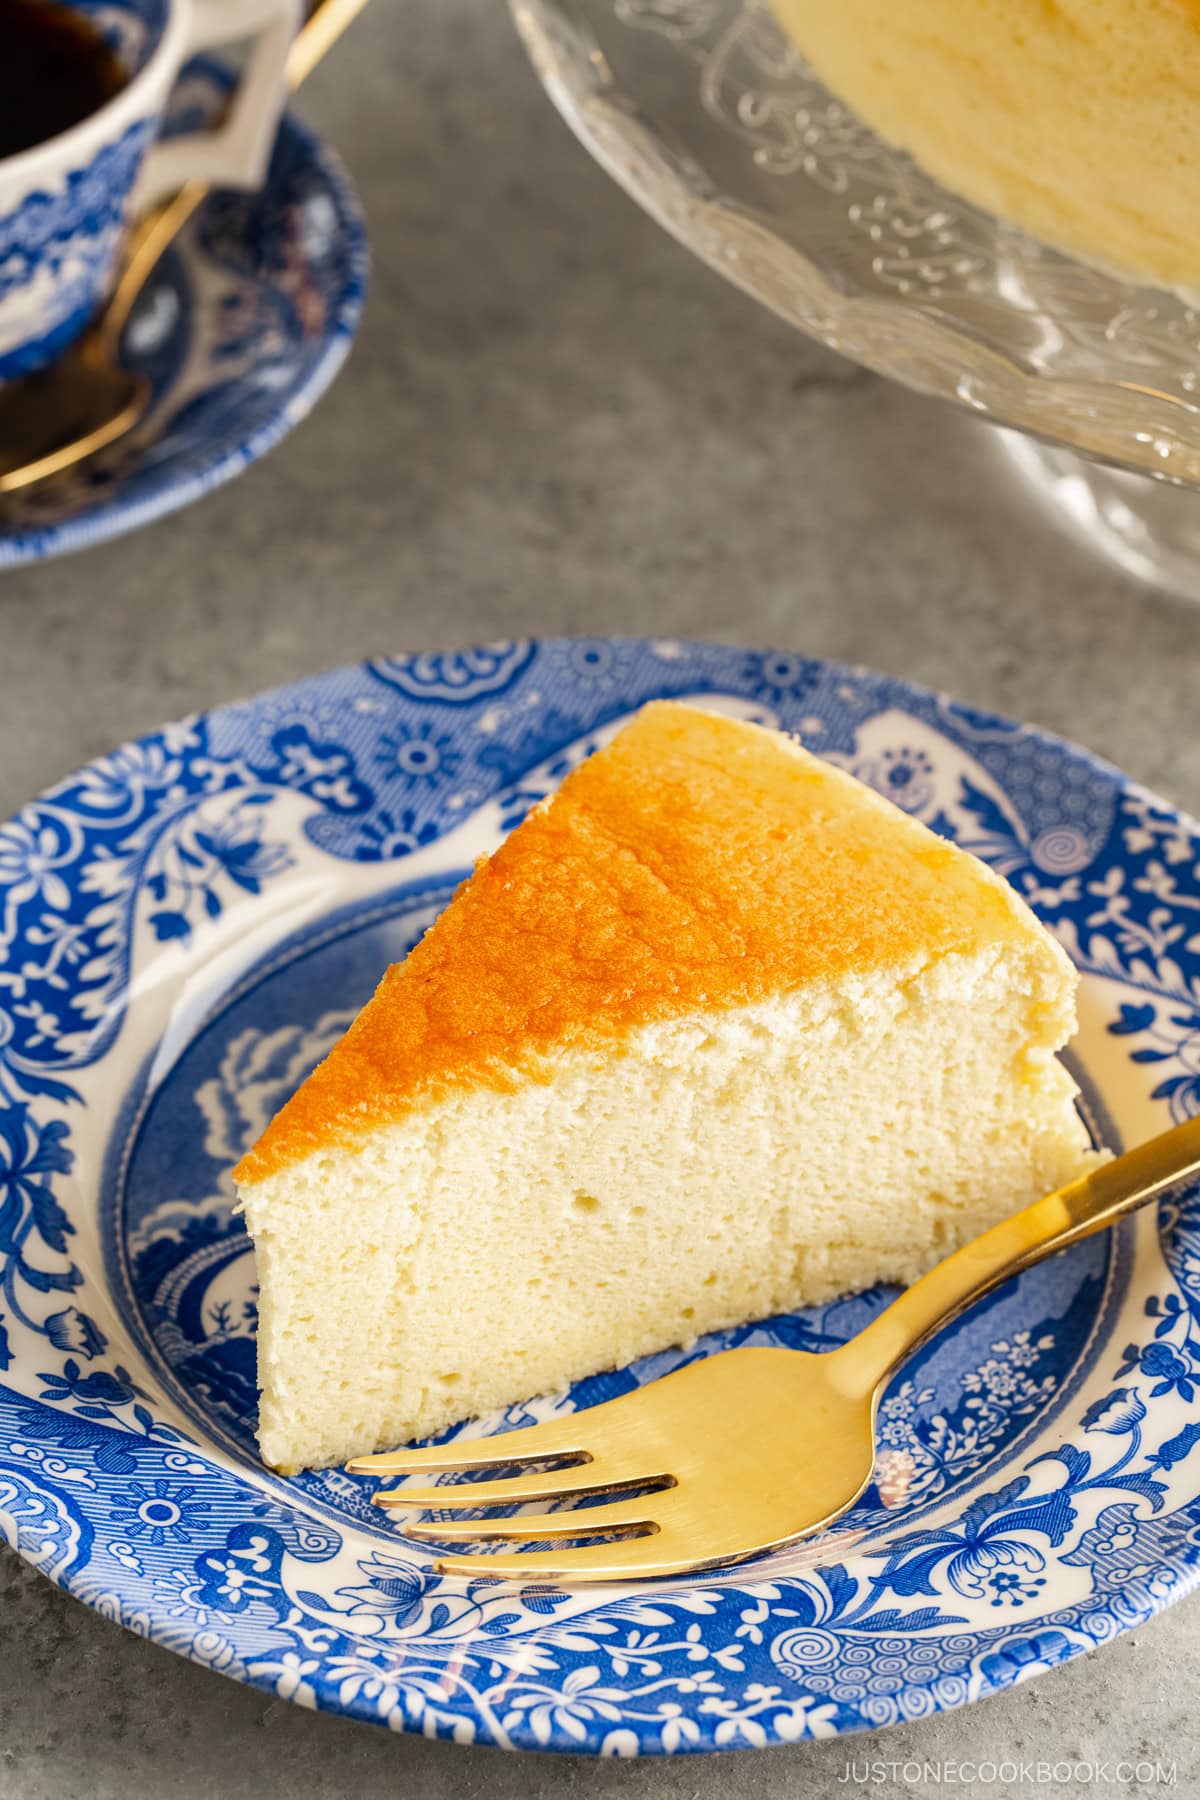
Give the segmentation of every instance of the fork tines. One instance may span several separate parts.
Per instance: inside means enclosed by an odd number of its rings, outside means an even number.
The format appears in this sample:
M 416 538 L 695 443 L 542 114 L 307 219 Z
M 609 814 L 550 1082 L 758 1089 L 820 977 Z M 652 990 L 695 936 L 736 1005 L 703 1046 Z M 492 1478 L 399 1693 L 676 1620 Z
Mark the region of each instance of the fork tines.
M 661 1528 L 654 1515 L 653 1497 L 676 1484 L 665 1471 L 636 1477 L 618 1476 L 583 1446 L 579 1420 L 569 1418 L 484 1439 L 458 1440 L 439 1445 L 357 1458 L 348 1465 L 349 1473 L 406 1476 L 440 1472 L 470 1475 L 480 1471 L 516 1467 L 528 1471 L 499 1479 L 389 1488 L 373 1497 L 374 1504 L 391 1511 L 457 1513 L 543 1502 L 590 1502 L 615 1493 L 628 1497 L 608 1505 L 585 1504 L 543 1514 L 405 1523 L 405 1535 L 423 1542 L 457 1544 L 503 1541 L 512 1543 L 563 1542 L 601 1537 L 615 1541 L 562 1552 L 530 1553 L 513 1558 L 477 1557 L 439 1561 L 439 1569 L 500 1577 L 513 1571 L 527 1579 L 552 1564 L 557 1571 L 586 1576 L 589 1569 L 619 1580 L 622 1570 L 621 1540 L 657 1534 Z

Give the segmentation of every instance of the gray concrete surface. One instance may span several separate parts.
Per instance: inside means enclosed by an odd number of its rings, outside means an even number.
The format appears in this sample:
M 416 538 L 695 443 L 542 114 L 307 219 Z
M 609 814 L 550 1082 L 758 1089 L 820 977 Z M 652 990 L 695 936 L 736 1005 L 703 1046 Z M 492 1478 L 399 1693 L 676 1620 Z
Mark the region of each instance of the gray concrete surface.
M 543 100 L 496 0 L 378 0 L 304 95 L 303 111 L 341 147 L 367 202 L 376 263 L 363 337 L 342 377 L 311 419 L 265 463 L 189 512 L 87 555 L 0 577 L 0 815 L 91 755 L 161 719 L 373 652 L 434 647 L 526 632 L 643 631 L 773 643 L 886 668 L 1073 735 L 1193 810 L 1200 810 L 1200 612 L 1136 587 L 1063 538 L 1011 481 L 985 428 L 887 385 L 797 338 L 678 250 L 591 165 Z M 0 1555 L 0 1800 L 238 1800 L 242 1797 L 662 1796 L 662 1800 L 955 1791 L 952 1772 L 936 1783 L 913 1763 L 1110 1761 L 1109 1792 L 1119 1759 L 1175 1762 L 1180 1792 L 1200 1793 L 1198 1603 L 1185 1603 L 1136 1635 L 980 1708 L 877 1736 L 715 1760 L 624 1767 L 456 1750 L 273 1704 L 127 1635 L 64 1598 L 6 1552 Z M 849 1758 L 911 1765 L 867 1784 L 846 1778 Z M 1021 1781 L 973 1790 L 1025 1800 L 1056 1789 Z

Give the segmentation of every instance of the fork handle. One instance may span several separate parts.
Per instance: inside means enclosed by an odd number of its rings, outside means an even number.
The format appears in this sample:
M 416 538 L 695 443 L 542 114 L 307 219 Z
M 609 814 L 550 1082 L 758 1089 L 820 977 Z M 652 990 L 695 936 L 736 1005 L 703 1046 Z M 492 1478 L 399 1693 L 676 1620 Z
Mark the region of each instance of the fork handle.
M 1117 1222 L 1169 1188 L 1200 1172 L 1200 1118 L 1191 1119 L 1102 1165 L 987 1231 L 937 1264 L 895 1300 L 859 1334 L 831 1354 L 851 1390 L 867 1394 L 940 1329 L 1011 1277 L 1058 1251 Z

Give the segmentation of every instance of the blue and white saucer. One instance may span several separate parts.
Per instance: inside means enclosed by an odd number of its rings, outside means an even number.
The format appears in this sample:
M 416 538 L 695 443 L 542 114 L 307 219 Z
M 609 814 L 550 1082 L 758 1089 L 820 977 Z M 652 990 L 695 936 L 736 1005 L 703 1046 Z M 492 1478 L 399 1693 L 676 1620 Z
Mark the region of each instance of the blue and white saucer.
M 265 187 L 256 194 L 221 192 L 211 197 L 187 226 L 139 300 L 122 343 L 125 362 L 152 384 L 153 405 L 135 431 L 67 476 L 0 499 L 0 569 L 76 550 L 136 528 L 193 501 L 237 475 L 281 440 L 310 411 L 347 356 L 361 316 L 367 277 L 366 233 L 357 197 L 337 156 L 290 113 L 282 120 Z M 229 84 L 219 64 L 193 63 L 171 97 L 171 121 L 178 128 L 213 114 Z
M 262 1469 L 254 1449 L 255 1262 L 232 1201 L 228 1170 L 370 992 L 382 967 L 417 940 L 471 864 L 645 699 L 666 694 L 785 727 L 1005 873 L 1057 934 L 1082 971 L 1081 1030 L 1073 1053 L 1092 1126 L 1116 1147 L 1200 1110 L 1200 829 L 1078 748 L 885 677 L 783 653 L 698 644 L 599 639 L 508 643 L 456 654 L 388 658 L 334 672 L 165 728 L 83 769 L 0 828 L 0 1535 L 59 1585 L 114 1620 L 212 1668 L 299 1703 L 445 1739 L 621 1755 L 745 1747 L 851 1731 L 961 1706 L 1069 1659 L 1140 1623 L 1197 1584 L 1200 1557 L 1200 1193 L 1181 1194 L 1013 1281 L 935 1340 L 900 1373 L 882 1404 L 875 1482 L 823 1542 L 693 1582 L 578 1592 L 434 1576 L 430 1555 L 368 1504 L 373 1484 L 331 1471 L 285 1480 Z M 886 1300 L 876 1291 L 708 1340 L 825 1347 L 858 1330 Z M 496 1429 L 603 1399 L 674 1366 L 673 1352 L 495 1417 Z

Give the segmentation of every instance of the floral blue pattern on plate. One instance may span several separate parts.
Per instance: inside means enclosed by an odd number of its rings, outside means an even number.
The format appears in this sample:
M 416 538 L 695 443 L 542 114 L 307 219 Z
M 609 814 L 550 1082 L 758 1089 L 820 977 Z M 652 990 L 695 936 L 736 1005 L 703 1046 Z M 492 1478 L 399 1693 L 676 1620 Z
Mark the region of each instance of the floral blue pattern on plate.
M 139 527 L 201 497 L 257 461 L 305 417 L 341 367 L 357 330 L 366 290 L 367 252 L 364 222 L 348 176 L 334 153 L 292 114 L 282 120 L 266 184 L 259 194 L 217 192 L 207 201 L 176 242 L 140 298 L 123 336 L 122 359 L 151 383 L 153 398 L 147 417 L 127 436 L 68 475 L 0 499 L 0 569 L 79 549 Z M 195 128 L 217 110 L 231 82 L 221 65 L 197 59 L 172 93 L 167 131 Z
M 391 658 L 317 677 L 162 729 L 71 776 L 0 831 L 0 1533 L 50 1578 L 109 1617 L 211 1667 L 297 1702 L 447 1739 L 622 1755 L 754 1746 L 875 1726 L 972 1702 L 1132 1628 L 1196 1584 L 1200 1530 L 1200 1195 L 1188 1192 L 1014 1281 L 924 1349 L 883 1401 L 875 1481 L 851 1514 L 818 1543 L 696 1582 L 577 1593 L 434 1577 L 429 1555 L 369 1506 L 371 1484 L 331 1470 L 286 1480 L 263 1470 L 254 1453 L 254 1258 L 233 1209 L 228 1169 L 370 991 L 382 966 L 416 941 L 470 865 L 646 698 L 670 694 L 787 728 L 1007 874 L 1059 936 L 1084 974 L 1076 1065 L 1093 1129 L 1116 1146 L 1200 1109 L 1200 833 L 1170 807 L 1071 745 L 891 679 L 794 655 L 702 644 L 590 639 Z M 843 1340 L 885 1303 L 879 1291 L 721 1335 L 702 1350 L 748 1340 L 815 1347 Z M 495 1417 L 497 1429 L 603 1398 L 674 1366 L 675 1351 Z

